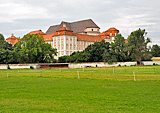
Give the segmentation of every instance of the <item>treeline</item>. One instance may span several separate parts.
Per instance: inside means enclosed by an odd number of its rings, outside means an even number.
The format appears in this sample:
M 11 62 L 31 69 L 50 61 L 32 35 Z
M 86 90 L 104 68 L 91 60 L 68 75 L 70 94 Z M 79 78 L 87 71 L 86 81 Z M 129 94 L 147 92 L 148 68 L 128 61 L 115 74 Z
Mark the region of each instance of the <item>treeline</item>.
M 45 42 L 43 38 L 36 34 L 34 35 L 26 35 L 13 46 L 7 42 L 5 41 L 4 37 L 1 33 L 0 36 L 0 64 L 5 64 L 26 63 L 52 63 L 56 62 L 63 63 L 70 62 L 70 63 L 91 62 L 108 62 L 110 65 L 113 61 L 114 62 L 137 61 L 140 65 L 142 60 L 151 60 L 152 57 L 160 57 L 160 46 L 156 45 L 153 45 L 151 49 L 151 47 L 147 47 L 147 45 L 150 41 L 150 39 L 149 38 L 145 39 L 146 34 L 145 30 L 138 29 L 138 30 L 131 33 L 128 37 L 128 43 L 125 43 L 125 41 L 124 37 L 120 34 L 118 34 L 115 38 L 114 42 L 110 43 L 106 42 L 103 40 L 100 42 L 95 42 L 94 44 L 90 45 L 84 50 L 80 52 L 75 52 L 73 53 L 69 56 L 65 56 L 59 57 L 59 59 L 58 60 L 54 59 L 53 55 L 57 55 L 57 53 L 56 49 L 52 48 L 50 44 L 46 43 Z
M 153 47 L 147 47 L 147 45 L 150 41 L 151 42 L 149 38 L 145 39 L 146 34 L 145 30 L 138 29 L 138 30 L 131 33 L 128 37 L 128 43 L 125 43 L 125 41 L 124 37 L 120 34 L 118 34 L 115 38 L 114 42 L 110 44 L 110 43 L 104 41 L 104 40 L 100 42 L 95 42 L 94 44 L 90 45 L 84 50 L 81 52 L 75 52 L 73 53 L 69 56 L 65 56 L 59 57 L 58 62 L 64 63 L 65 62 L 72 62 L 76 63 L 83 62 L 107 62 L 110 64 L 113 62 L 118 62 L 133 61 L 137 61 L 138 64 L 141 64 L 141 61 L 144 60 L 144 61 L 149 60 L 154 56 L 157 57 L 159 56 L 160 58 L 160 47 L 157 45 L 153 45 Z

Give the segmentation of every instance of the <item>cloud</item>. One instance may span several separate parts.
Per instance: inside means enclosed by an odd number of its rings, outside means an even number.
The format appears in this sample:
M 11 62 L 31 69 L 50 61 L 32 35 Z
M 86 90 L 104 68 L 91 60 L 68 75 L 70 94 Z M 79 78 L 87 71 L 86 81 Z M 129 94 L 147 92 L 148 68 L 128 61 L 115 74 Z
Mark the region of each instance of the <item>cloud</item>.
M 61 21 L 73 22 L 75 21 L 87 19 L 91 18 L 101 28 L 101 32 L 106 30 L 111 27 L 115 27 L 119 30 L 126 39 L 130 33 L 135 30 L 139 28 L 144 29 L 148 32 L 147 36 L 151 38 L 153 43 L 158 42 L 160 46 L 160 41 L 153 41 L 159 39 L 160 23 L 160 10 L 159 6 L 160 2 L 159 0 L 128 0 L 130 1 L 122 0 L 120 1 L 118 0 L 67 0 L 69 1 L 63 0 L 47 0 L 43 1 L 35 0 L 2 0 L 0 3 L 0 31 L 8 38 L 13 32 L 17 35 L 22 37 L 24 34 L 34 30 L 42 29 L 45 32 L 51 25 L 55 25 L 60 24 Z
M 0 9 L 3 9 L 0 11 L 1 19 L 0 17 L 0 22 L 14 22 L 14 20 L 19 19 L 29 19 L 44 18 L 49 18 L 49 17 L 46 12 L 47 12 L 47 9 L 41 7 L 35 6 L 33 7 L 32 5 L 19 3 L 10 3 L 6 2 L 8 3 L 1 3 L 0 5 Z

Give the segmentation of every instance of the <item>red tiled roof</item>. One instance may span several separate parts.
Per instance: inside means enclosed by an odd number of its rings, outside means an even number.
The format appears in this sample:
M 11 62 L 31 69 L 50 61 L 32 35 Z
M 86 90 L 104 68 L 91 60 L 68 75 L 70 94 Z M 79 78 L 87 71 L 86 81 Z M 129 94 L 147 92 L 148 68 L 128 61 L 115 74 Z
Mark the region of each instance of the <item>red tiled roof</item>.
M 125 43 L 128 43 L 128 39 L 125 39 Z
M 99 42 L 102 41 L 101 37 L 100 36 L 96 36 L 83 34 L 76 34 L 77 38 L 77 40 L 88 41 L 97 42 L 95 41 Z
M 36 31 L 32 31 L 29 33 L 27 34 L 35 34 L 43 35 L 47 34 L 41 31 L 42 30 L 38 30 Z
M 63 27 L 61 28 L 55 32 L 53 36 L 57 36 L 66 35 L 76 36 L 76 33 L 75 33 L 71 30 L 66 27 Z
M 110 28 L 106 31 L 120 31 L 116 29 L 117 28 L 111 27 L 113 28 Z
M 51 37 L 55 34 L 47 34 L 49 35 L 45 34 L 47 35 L 42 35 L 44 39 L 44 41 L 53 41 L 53 37 Z
M 14 45 L 18 42 L 18 38 L 17 38 L 12 34 L 13 35 L 5 40 L 9 43 L 13 43 L 11 44 Z

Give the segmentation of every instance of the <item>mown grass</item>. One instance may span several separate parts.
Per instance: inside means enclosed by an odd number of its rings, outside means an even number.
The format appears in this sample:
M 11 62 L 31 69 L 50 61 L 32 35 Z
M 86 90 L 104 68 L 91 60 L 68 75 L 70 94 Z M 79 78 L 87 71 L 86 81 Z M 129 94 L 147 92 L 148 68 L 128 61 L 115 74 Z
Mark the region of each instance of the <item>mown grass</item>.
M 136 67 L 131 67 L 104 68 L 77 69 L 53 70 L 26 70 L 28 69 L 20 70 L 0 70 L 0 112 L 11 113 L 16 113 L 23 112 L 27 113 L 32 112 L 69 112 L 92 112 L 96 113 L 111 112 L 131 112 L 142 113 L 151 112 L 155 113 L 160 112 L 160 102 L 159 104 L 160 96 L 160 66 L 154 66 Z M 136 81 L 133 81 L 133 71 L 136 75 Z M 80 80 L 77 76 L 79 72 Z
M 32 77 L 14 77 L 4 78 L 4 77 L 0 79 L 0 112 L 97 112 L 155 112 L 160 112 L 159 99 L 160 101 L 160 81 L 117 81 L 99 80 L 83 79 L 77 80 L 79 79 L 63 78 L 46 78 L 40 77 L 42 78 Z

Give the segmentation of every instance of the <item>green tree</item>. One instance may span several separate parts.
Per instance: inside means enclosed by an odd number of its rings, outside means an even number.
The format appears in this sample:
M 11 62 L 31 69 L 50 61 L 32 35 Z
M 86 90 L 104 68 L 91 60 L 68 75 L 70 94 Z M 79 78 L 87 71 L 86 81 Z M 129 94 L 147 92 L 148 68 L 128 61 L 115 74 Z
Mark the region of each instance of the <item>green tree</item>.
M 89 62 L 103 62 L 104 61 L 103 56 L 105 50 L 109 50 L 110 46 L 109 48 L 110 44 L 109 42 L 105 42 L 105 40 L 100 41 L 102 42 L 96 42 L 93 44 L 88 46 L 84 51 L 85 53 L 89 53 L 90 55 Z
M 14 52 L 10 50 L 0 49 L 0 64 L 6 64 L 13 63 L 17 63 L 15 59 L 16 59 L 15 56 L 15 52 Z
M 156 57 L 160 57 L 160 45 L 159 47 L 156 43 L 156 45 L 153 45 L 151 49 L 151 52 L 152 56 Z
M 127 61 L 127 53 L 125 41 L 124 37 L 120 34 L 119 33 L 116 37 L 115 35 L 115 39 L 114 42 L 111 43 L 111 48 L 115 53 L 114 58 L 115 56 L 114 60 L 115 58 L 118 62 L 122 62 Z
M 13 49 L 12 45 L 5 41 L 5 39 L 3 35 L 1 33 L 0 35 L 0 49 L 10 50 L 14 50 Z
M 138 62 L 141 66 L 141 62 L 142 58 L 148 55 L 148 50 L 147 45 L 150 41 L 150 40 L 149 38 L 145 39 L 145 37 L 147 33 L 146 31 L 145 33 L 145 29 L 143 30 L 142 31 L 139 27 L 139 29 L 131 33 L 128 38 L 128 54 L 133 61 L 137 61 L 137 64 Z
M 39 34 L 28 34 L 30 35 L 26 35 L 20 40 L 22 41 L 17 42 L 16 47 L 15 45 L 14 51 L 17 52 L 19 57 L 17 57 L 18 62 L 23 63 L 39 63 L 50 62 L 55 61 L 53 55 L 56 55 L 57 54 L 56 49 L 52 48 L 50 44 L 44 42 L 44 41 L 43 37 L 38 35 Z

